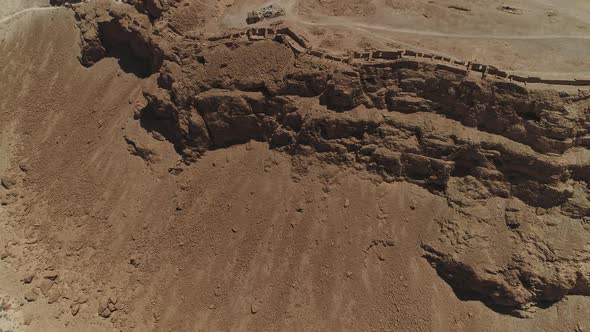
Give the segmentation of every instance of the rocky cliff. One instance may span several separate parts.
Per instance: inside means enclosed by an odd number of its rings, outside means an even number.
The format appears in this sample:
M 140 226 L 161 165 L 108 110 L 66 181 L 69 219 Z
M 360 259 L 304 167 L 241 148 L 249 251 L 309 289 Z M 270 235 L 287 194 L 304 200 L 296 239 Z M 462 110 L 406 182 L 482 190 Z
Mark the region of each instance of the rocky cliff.
M 295 52 L 284 37 L 257 41 L 221 39 L 180 35 L 169 29 L 166 23 L 166 4 L 160 1 L 132 2 L 128 4 L 87 3 L 73 6 L 81 32 L 81 64 L 91 66 L 105 57 L 117 57 L 123 70 L 144 78 L 143 97 L 135 117 L 156 140 L 169 140 L 186 163 L 195 163 L 205 152 L 255 140 L 266 142 L 273 148 L 300 158 L 316 158 L 324 162 L 377 175 L 376 181 L 404 181 L 414 183 L 446 199 L 453 213 L 440 215 L 438 236 L 424 238 L 422 245 L 425 257 L 461 298 L 481 300 L 494 310 L 519 315 L 530 308 L 547 306 L 559 301 L 569 294 L 590 295 L 590 248 L 587 240 L 590 229 L 589 177 L 590 173 L 589 143 L 590 116 L 587 99 L 553 91 L 529 90 L 520 85 L 504 81 L 470 76 L 444 69 L 431 62 L 408 59 L 355 65 L 333 63 Z

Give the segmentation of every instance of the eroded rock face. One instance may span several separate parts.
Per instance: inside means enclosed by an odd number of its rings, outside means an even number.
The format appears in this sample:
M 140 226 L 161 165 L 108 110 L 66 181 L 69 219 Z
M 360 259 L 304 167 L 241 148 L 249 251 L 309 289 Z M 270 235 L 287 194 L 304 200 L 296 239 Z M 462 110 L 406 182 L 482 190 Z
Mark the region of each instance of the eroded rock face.
M 530 92 L 515 85 L 483 81 L 474 81 L 436 70 L 433 65 L 411 62 L 396 63 L 391 71 L 392 79 L 375 91 L 365 78 L 373 66 L 361 67 L 359 77 L 328 71 L 320 74 L 311 67 L 302 74 L 303 59 L 302 64 L 280 82 L 262 82 L 261 91 L 268 83 L 271 94 L 234 91 L 229 88 L 197 92 L 190 112 L 197 111 L 203 120 L 201 142 L 208 138 L 208 149 L 219 148 L 253 139 L 270 142 L 271 146 L 296 155 L 302 148 L 311 148 L 321 160 L 378 173 L 387 181 L 408 181 L 422 186 L 448 199 L 457 214 L 440 217 L 440 238 L 424 243 L 425 256 L 462 297 L 481 300 L 495 310 L 516 314 L 530 306 L 555 303 L 568 294 L 590 295 L 587 260 L 590 254 L 583 250 L 587 231 L 582 219 L 589 215 L 587 176 L 580 173 L 588 165 L 576 163 L 564 163 L 559 155 L 543 153 L 575 147 L 575 137 L 587 130 L 585 115 L 572 104 L 566 104 L 553 92 Z M 575 227 L 575 239 L 547 241 L 553 232 L 570 232 Z M 171 91 L 173 95 L 185 90 L 174 82 Z M 193 153 L 206 149 L 202 144 L 200 150 L 188 152 L 192 161 L 199 157 Z M 538 118 L 528 115 L 523 110 L 539 114 Z M 421 76 L 420 80 L 406 78 Z
M 80 56 L 81 63 L 88 68 L 105 57 L 112 57 L 117 58 L 122 69 L 127 72 L 133 73 L 140 77 L 146 77 L 154 73 L 158 72 L 166 55 L 158 37 L 154 33 L 154 27 L 147 16 L 137 12 L 134 7 L 124 3 L 115 4 L 100 2 L 90 4 L 86 3 L 75 6 L 75 10 L 81 32 L 81 44 L 82 52 Z
M 169 9 L 172 3 L 171 1 L 167 0 L 126 0 L 125 2 L 133 6 L 140 12 L 147 15 L 152 19 L 157 19 L 161 17 L 163 13 Z
M 564 104 L 556 91 L 529 91 L 517 85 L 506 82 L 475 81 L 465 78 L 461 75 L 443 70 L 439 70 L 432 64 L 407 61 L 399 61 L 394 63 L 362 66 L 361 73 L 364 89 L 377 108 L 399 111 L 408 113 L 424 111 L 442 114 L 446 117 L 457 120 L 467 126 L 477 128 L 483 131 L 498 134 L 529 146 L 537 151 L 545 153 L 561 153 L 575 145 L 574 141 L 578 137 L 587 135 L 590 123 L 589 113 Z M 436 71 L 434 76 L 425 73 Z
M 590 295 L 590 250 L 588 246 L 590 207 L 588 184 L 590 178 L 587 137 L 590 126 L 587 100 L 564 98 L 552 91 L 531 91 L 510 82 L 473 79 L 426 62 L 404 60 L 347 67 L 318 64 L 310 57 L 295 54 L 281 39 L 258 41 L 193 38 L 171 39 L 164 33 L 154 34 L 157 16 L 148 9 L 149 0 L 119 7 L 79 6 L 76 10 L 83 36 L 82 64 L 91 65 L 105 56 L 131 57 L 140 63 L 142 76 L 153 74 L 143 88 L 147 105 L 135 115 L 146 130 L 170 141 L 187 163 L 195 162 L 204 152 L 254 140 L 265 141 L 275 148 L 297 156 L 303 152 L 326 162 L 378 174 L 383 181 L 407 181 L 421 186 L 447 199 L 454 213 L 438 217 L 439 234 L 423 241 L 424 256 L 461 297 L 481 300 L 495 310 L 513 313 L 535 305 L 542 306 L 559 301 L 569 294 Z M 162 1 L 152 5 L 165 10 Z
M 358 73 L 354 72 L 335 72 L 327 83 L 326 87 L 322 96 L 322 101 L 329 109 L 343 111 L 352 109 L 363 104 L 371 106 L 370 102 L 365 96 L 363 87 L 358 77 Z

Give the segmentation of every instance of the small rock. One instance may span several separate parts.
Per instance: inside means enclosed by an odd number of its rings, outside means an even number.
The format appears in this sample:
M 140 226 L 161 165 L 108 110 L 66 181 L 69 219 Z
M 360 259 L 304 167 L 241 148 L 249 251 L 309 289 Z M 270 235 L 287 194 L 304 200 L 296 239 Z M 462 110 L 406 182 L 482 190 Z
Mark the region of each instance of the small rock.
M 81 305 L 78 303 L 72 303 L 70 307 L 70 309 L 72 316 L 76 316 L 78 313 L 80 309 Z
M 48 304 L 51 304 L 57 302 L 61 296 L 60 292 L 57 290 L 53 290 L 49 292 L 48 299 Z
M 20 162 L 19 165 L 20 170 L 25 173 L 29 171 L 30 169 L 29 165 L 25 162 Z
M 30 274 L 26 276 L 22 279 L 22 282 L 25 284 L 30 284 L 34 278 L 35 275 L 34 274 Z
M 513 214 L 509 214 L 507 213 L 505 217 L 505 221 L 506 225 L 507 226 L 511 229 L 516 229 L 520 227 L 520 221 L 517 217 L 516 219 Z
M 138 257 L 132 256 L 129 261 L 129 264 L 133 265 L 136 269 L 137 268 L 140 266 L 140 261 Z
M 100 312 L 99 316 L 103 317 L 104 318 L 109 318 L 111 315 L 111 310 L 110 312 L 109 308 L 105 308 L 102 312 Z
M 0 302 L 0 311 L 8 311 L 12 306 L 13 305 L 9 302 L 4 302 L 7 300 L 2 300 L 4 301 Z
M 166 140 L 165 136 L 164 136 L 158 132 L 154 131 L 152 133 L 153 138 L 157 140 L 157 141 L 161 141 L 162 142 Z
M 102 297 L 99 301 L 98 306 L 98 310 L 99 314 L 103 312 L 104 310 L 108 309 L 109 301 L 110 300 L 106 297 Z
M 210 310 L 212 310 L 216 309 L 216 306 L 213 304 L 212 303 L 209 307 Z
M 115 309 L 118 310 L 122 310 L 124 307 L 122 303 L 120 302 L 119 302 L 115 304 Z
M 417 205 L 416 201 L 415 200 L 411 200 L 409 206 L 411 210 L 415 210 Z
M 237 229 L 236 228 L 232 228 L 231 230 L 233 233 L 237 233 Z
M 259 310 L 258 305 L 256 303 L 252 303 L 251 306 L 251 312 L 252 314 L 256 314 Z
M 55 281 L 58 277 L 58 276 L 57 272 L 51 271 L 47 273 L 45 273 L 47 274 L 43 277 L 52 281 Z
M 79 304 L 83 304 L 87 302 L 88 300 L 88 296 L 85 294 L 80 294 L 76 296 L 75 301 L 75 302 Z
M 346 200 L 345 198 L 344 207 L 344 208 L 348 208 L 350 204 L 350 200 L 347 198 Z
M 37 291 L 34 289 L 32 289 L 25 293 L 24 297 L 28 302 L 32 302 L 37 300 L 39 295 Z
M 10 177 L 5 176 L 0 179 L 0 181 L 3 187 L 9 190 L 13 188 L 16 184 L 16 180 Z
M 30 313 L 28 313 L 24 315 L 23 319 L 23 323 L 25 326 L 29 326 L 32 323 L 33 319 L 33 315 Z
M 351 278 L 353 274 L 351 271 L 347 271 L 349 272 L 346 272 L 346 276 L 349 278 Z
M 108 306 L 109 311 L 113 312 L 116 311 L 115 305 L 113 303 L 109 303 Z
M 35 237 L 33 238 L 25 239 L 25 243 L 28 244 L 34 244 L 38 242 L 39 240 L 39 239 Z
M 52 280 L 48 279 L 43 279 L 40 283 L 39 288 L 43 294 L 43 295 L 47 295 L 49 290 L 51 289 L 54 283 Z

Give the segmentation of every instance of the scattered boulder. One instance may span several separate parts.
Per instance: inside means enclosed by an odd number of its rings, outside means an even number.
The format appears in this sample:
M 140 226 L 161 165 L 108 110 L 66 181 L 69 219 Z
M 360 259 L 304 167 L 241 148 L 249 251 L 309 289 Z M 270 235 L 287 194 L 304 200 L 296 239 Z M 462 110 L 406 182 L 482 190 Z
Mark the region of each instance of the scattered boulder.
M 33 280 L 35 276 L 36 275 L 32 273 L 27 275 L 22 279 L 22 282 L 25 284 L 30 284 Z
M 123 137 L 128 145 L 128 150 L 131 155 L 137 156 L 144 160 L 148 165 L 156 161 L 157 159 L 157 155 L 154 150 L 142 144 L 138 141 L 128 136 Z
M 83 304 L 87 303 L 89 299 L 87 295 L 83 293 L 82 294 L 78 294 L 74 299 L 74 302 L 79 304 Z
M 59 276 L 57 272 L 53 271 L 49 271 L 45 273 L 44 278 L 47 279 L 52 280 L 50 281 L 55 281 L 58 277 Z
M 107 296 L 103 297 L 99 300 L 98 311 L 98 315 L 103 318 L 108 318 L 115 312 L 122 309 L 123 305 L 119 302 L 118 298 L 114 297 L 105 297 Z
M 450 9 L 453 9 L 459 11 L 465 12 L 469 12 L 472 10 L 468 8 L 463 6 L 456 5 L 452 5 L 447 7 Z
M 108 318 L 110 317 L 112 313 L 110 309 L 108 307 L 104 309 L 99 313 L 99 316 L 103 317 L 101 318 Z
M 37 300 L 39 295 L 37 290 L 35 289 L 31 289 L 25 293 L 24 298 L 29 302 L 33 302 Z
M 28 312 L 24 314 L 23 319 L 23 325 L 28 326 L 33 322 L 34 318 L 33 314 L 29 312 Z
M 254 301 L 251 305 L 251 306 L 250 310 L 251 314 L 255 314 L 259 311 L 259 307 L 257 303 L 255 302 Z
M 13 189 L 16 185 L 17 183 L 16 179 L 10 176 L 4 176 L 0 178 L 0 182 L 4 188 L 8 189 L 9 190 Z
M 81 304 L 79 303 L 72 303 L 70 306 L 70 311 L 72 315 L 72 316 L 76 316 L 79 312 L 81 307 Z
M 53 289 L 49 291 L 47 295 L 47 300 L 48 304 L 52 304 L 56 302 L 60 299 L 61 295 L 61 293 L 60 291 L 56 289 Z
M 42 279 L 39 285 L 39 289 L 40 289 L 43 295 L 47 296 L 49 291 L 53 286 L 54 285 L 54 281 L 50 279 Z
M 30 168 L 29 164 L 27 162 L 23 161 L 19 163 L 19 168 L 22 172 L 26 173 L 29 172 Z
M 523 12 L 522 10 L 511 6 L 504 5 L 502 6 L 497 7 L 498 9 L 498 10 L 511 14 L 517 15 L 521 15 Z

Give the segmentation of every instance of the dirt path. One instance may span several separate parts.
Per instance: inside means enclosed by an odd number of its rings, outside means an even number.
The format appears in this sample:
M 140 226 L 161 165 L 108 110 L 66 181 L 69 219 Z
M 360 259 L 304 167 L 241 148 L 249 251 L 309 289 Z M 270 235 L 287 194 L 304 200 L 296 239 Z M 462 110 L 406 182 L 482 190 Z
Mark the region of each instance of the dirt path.
M 28 12 L 41 11 L 46 11 L 60 9 L 56 7 L 36 7 L 34 8 L 28 8 L 15 13 L 8 16 L 4 18 L 0 19 L 0 24 L 6 23 L 7 22 L 23 14 Z
M 393 28 L 376 25 L 350 22 L 344 19 L 338 19 L 333 22 L 327 22 L 317 23 L 301 20 L 299 21 L 305 24 L 327 26 L 325 25 L 342 26 L 362 28 L 370 30 L 376 30 L 397 33 L 415 34 L 416 35 L 432 37 L 452 38 L 467 39 L 485 39 L 508 40 L 553 40 L 557 39 L 576 40 L 590 40 L 590 36 L 551 35 L 522 35 L 518 36 L 506 35 L 482 34 L 453 34 L 422 30 Z

